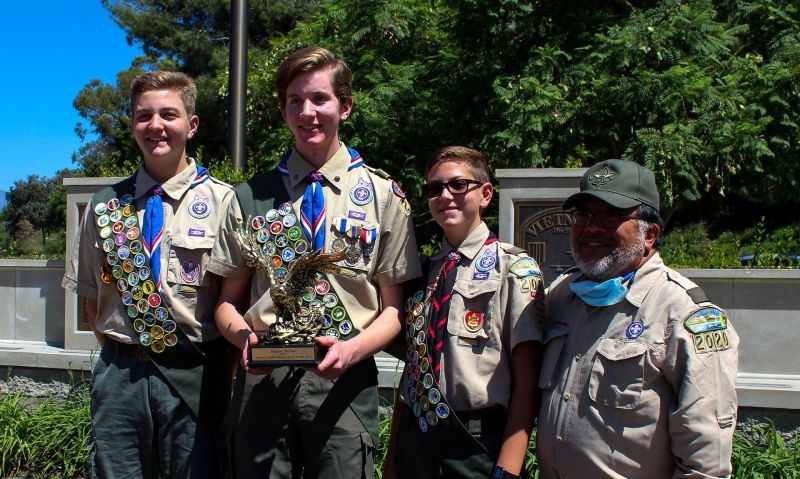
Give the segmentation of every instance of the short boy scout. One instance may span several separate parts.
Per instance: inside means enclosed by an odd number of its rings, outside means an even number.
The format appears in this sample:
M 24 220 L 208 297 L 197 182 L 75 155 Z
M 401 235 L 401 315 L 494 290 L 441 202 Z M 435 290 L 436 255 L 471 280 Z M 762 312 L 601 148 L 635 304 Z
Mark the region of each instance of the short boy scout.
M 515 478 L 520 476 L 533 423 L 537 399 L 536 378 L 538 371 L 544 296 L 541 272 L 535 260 L 513 245 L 499 242 L 479 216 L 489 204 L 493 191 L 484 157 L 480 152 L 464 147 L 451 146 L 436 151 L 426 166 L 426 194 L 430 213 L 443 230 L 443 247 L 430 258 L 426 280 L 407 301 L 405 326 L 406 362 L 395 407 L 390 447 L 383 475 L 387 478 Z
M 282 367 L 269 371 L 249 370 L 267 376 L 237 373 L 235 403 L 240 406 L 231 441 L 235 477 L 264 477 L 347 478 L 372 476 L 374 453 L 377 447 L 377 369 L 372 355 L 389 344 L 401 330 L 402 283 L 421 274 L 408 206 L 401 189 L 387 175 L 368 166 L 358 152 L 341 144 L 338 137 L 338 124 L 349 116 L 352 106 L 350 69 L 326 49 L 309 48 L 296 51 L 281 65 L 277 75 L 282 114 L 295 139 L 295 148 L 273 169 L 236 188 L 239 203 L 232 202 L 209 268 L 225 277 L 216 320 L 231 343 L 243 349 L 243 363 L 247 358 L 247 346 L 257 342 L 256 332 L 266 332 L 276 320 L 269 289 L 273 286 L 264 271 L 246 267 L 235 233 L 240 225 L 262 238 L 265 250 L 272 254 L 278 277 L 289 272 L 298 257 L 308 251 L 346 251 L 342 274 L 326 275 L 302 300 L 325 305 L 324 327 L 316 341 L 328 350 L 316 369 Z
M 550 286 L 545 302 L 545 351 L 539 385 L 544 390 L 536 442 L 542 478 L 575 477 L 616 478 L 726 477 L 731 474 L 731 447 L 738 406 L 735 389 L 738 338 L 725 312 L 710 303 L 699 287 L 664 264 L 658 252 L 663 224 L 658 212 L 659 200 L 653 173 L 632 161 L 606 160 L 591 167 L 581 179 L 580 192 L 568 198 L 563 207 L 573 209 L 572 250 L 578 267 L 565 273 Z
M 224 471 L 224 457 L 221 453 L 221 426 L 230 395 L 231 350 L 212 319 L 221 279 L 207 272 L 208 259 L 222 217 L 234 195 L 231 187 L 209 176 L 205 169 L 186 155 L 185 144 L 196 132 L 199 121 L 194 113 L 195 83 L 185 74 L 161 71 L 144 73 L 132 82 L 131 113 L 134 136 L 145 158 L 134 175 L 92 196 L 81 225 L 79 242 L 65 273 L 64 286 L 86 298 L 92 327 L 102 348 L 93 371 L 91 390 L 94 446 L 91 457 L 92 477 L 219 477 Z

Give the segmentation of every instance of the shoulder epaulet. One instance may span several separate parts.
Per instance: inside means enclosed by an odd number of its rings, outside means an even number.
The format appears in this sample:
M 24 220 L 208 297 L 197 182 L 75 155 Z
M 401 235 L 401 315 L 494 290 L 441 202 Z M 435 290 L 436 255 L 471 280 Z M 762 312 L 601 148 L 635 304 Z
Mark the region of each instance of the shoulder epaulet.
M 209 179 L 215 183 L 230 188 L 228 189 L 232 189 L 235 187 L 234 186 L 223 181 L 215 177 L 209 175 Z
M 524 249 L 508 243 L 500 242 L 500 247 L 506 252 L 510 254 L 517 255 L 523 254 L 523 253 L 527 255 L 527 251 Z
M 686 291 L 687 295 L 691 298 L 694 303 L 698 304 L 709 302 L 709 298 L 703 290 L 688 278 L 673 270 L 668 270 L 668 276 L 670 280 L 677 284 Z
M 379 177 L 388 180 L 392 180 L 391 176 L 386 172 L 382 169 L 373 167 L 365 164 L 364 166 L 368 169 L 367 170 L 373 173 Z

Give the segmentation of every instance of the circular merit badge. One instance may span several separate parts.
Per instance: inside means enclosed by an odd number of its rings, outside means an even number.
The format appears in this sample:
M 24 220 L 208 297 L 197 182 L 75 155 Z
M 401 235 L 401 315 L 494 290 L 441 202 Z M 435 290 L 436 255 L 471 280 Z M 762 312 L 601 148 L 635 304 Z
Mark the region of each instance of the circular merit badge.
M 275 243 L 278 247 L 283 248 L 287 246 L 289 242 L 288 237 L 284 234 L 280 233 L 282 234 L 277 234 L 275 238 Z
M 123 216 L 128 217 L 132 216 L 135 212 L 135 208 L 131 204 L 127 204 L 129 205 L 125 205 L 122 209 L 122 212 Z
M 109 225 L 110 223 L 110 219 L 109 215 L 101 215 L 96 219 L 96 223 L 98 227 L 104 227 Z
M 137 226 L 138 222 L 136 217 L 134 216 L 129 216 L 131 217 L 126 217 L 126 218 L 123 222 L 124 226 L 127 228 L 132 228 L 136 226 Z
M 286 234 L 289 240 L 293 242 L 295 242 L 299 240 L 302 236 L 302 230 L 297 226 L 292 226 L 287 230 Z
M 292 212 L 293 208 L 291 202 L 286 202 L 282 204 L 281 204 L 279 208 L 278 209 L 278 213 L 283 216 L 284 216 Z
M 148 312 L 149 313 L 144 314 L 143 317 L 144 321 L 148 326 L 152 326 L 156 323 L 156 319 L 154 315 L 153 314 Z
M 109 214 L 109 218 L 111 222 L 117 222 L 122 220 L 123 216 L 122 211 L 120 210 L 115 210 Z
M 125 224 L 121 221 L 117 221 L 111 226 L 113 234 L 119 234 L 123 232 L 125 228 Z
M 308 250 L 308 243 L 306 240 L 300 239 L 295 244 L 295 249 L 298 254 L 302 254 Z
M 346 313 L 345 309 L 341 306 L 336 306 L 338 307 L 333 308 L 331 314 L 331 315 L 336 322 L 340 321 L 344 319 L 346 315 Z
M 154 283 L 150 280 L 146 280 L 141 285 L 143 293 L 146 295 L 149 295 L 155 292 L 155 288 Z
M 144 332 L 146 328 L 146 325 L 142 319 L 135 319 L 133 323 L 133 328 L 135 332 L 140 333 Z
M 155 314 L 156 318 L 160 321 L 165 321 L 168 317 L 168 312 L 166 308 L 162 306 L 157 308 L 156 307 Z
M 293 214 L 290 213 L 285 216 L 282 221 L 284 227 L 289 228 L 293 226 L 297 223 L 297 217 Z
M 165 336 L 163 340 L 164 344 L 168 347 L 172 347 L 176 345 L 178 341 L 177 337 L 174 333 L 170 333 Z
M 106 239 L 104 238 L 109 238 L 112 234 L 111 227 L 109 226 L 105 226 L 107 227 L 102 227 L 99 234 L 101 238 Z
M 120 201 L 116 198 L 110 199 L 107 203 L 108 210 L 113 211 L 120 207 Z
M 279 221 L 276 221 L 270 224 L 270 232 L 275 235 L 280 234 L 283 230 L 283 223 Z
M 275 221 L 279 218 L 279 212 L 275 209 L 270 209 L 265 215 L 265 220 L 269 223 L 271 223 Z
M 121 197 L 120 196 L 120 201 L 121 205 L 126 206 L 131 204 L 133 200 L 133 198 L 131 194 L 126 194 Z
M 251 224 L 251 225 L 254 230 L 259 230 L 263 228 L 266 224 L 266 219 L 262 216 L 257 216 L 252 219 Z
M 107 211 L 108 209 L 106 204 L 104 203 L 99 203 L 95 205 L 94 210 L 95 214 L 99 216 L 104 215 Z
M 160 295 L 156 293 L 153 293 L 149 295 L 147 299 L 147 303 L 153 308 L 158 308 L 161 304 L 161 299 Z
M 117 234 L 114 239 L 116 245 L 119 246 L 125 244 L 126 240 L 127 239 L 125 234 L 121 233 Z

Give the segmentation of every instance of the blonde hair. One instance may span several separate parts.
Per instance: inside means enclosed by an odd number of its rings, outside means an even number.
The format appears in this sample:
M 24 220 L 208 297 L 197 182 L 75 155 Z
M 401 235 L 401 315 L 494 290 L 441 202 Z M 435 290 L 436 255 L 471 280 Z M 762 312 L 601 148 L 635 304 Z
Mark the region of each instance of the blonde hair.
M 191 116 L 195 113 L 195 105 L 197 93 L 197 89 L 195 83 L 192 78 L 185 74 L 180 72 L 162 71 L 150 71 L 142 74 L 135 78 L 131 85 L 130 107 L 132 115 L 137 100 L 145 91 L 160 90 L 168 90 L 176 92 L 181 99 L 188 115 Z

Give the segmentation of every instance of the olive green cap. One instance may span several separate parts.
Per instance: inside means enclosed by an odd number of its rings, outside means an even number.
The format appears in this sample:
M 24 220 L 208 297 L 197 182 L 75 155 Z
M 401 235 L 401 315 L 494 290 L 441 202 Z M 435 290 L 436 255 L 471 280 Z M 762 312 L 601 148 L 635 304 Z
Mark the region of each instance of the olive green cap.
M 569 209 L 573 207 L 579 202 L 591 198 L 596 198 L 616 208 L 625 209 L 634 207 L 644 204 L 659 210 L 659 197 L 653 172 L 645 167 L 633 161 L 614 159 L 610 159 L 598 163 L 589 168 L 581 178 L 580 187 L 580 192 L 572 195 L 564 202 L 563 209 Z

